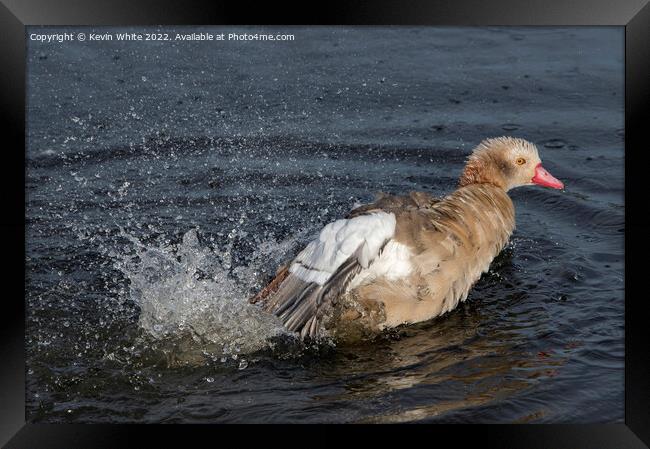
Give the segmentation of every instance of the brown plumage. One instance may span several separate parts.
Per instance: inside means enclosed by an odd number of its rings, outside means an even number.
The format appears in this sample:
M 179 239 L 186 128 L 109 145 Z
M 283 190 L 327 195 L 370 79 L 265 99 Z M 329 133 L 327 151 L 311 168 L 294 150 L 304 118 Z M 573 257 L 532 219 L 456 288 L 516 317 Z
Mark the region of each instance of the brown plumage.
M 564 185 L 542 168 L 536 147 L 523 139 L 502 137 L 482 141 L 470 156 L 460 177 L 458 189 L 440 200 L 424 192 L 413 192 L 406 196 L 383 195 L 371 204 L 354 209 L 346 218 L 329 224 L 287 267 L 283 268 L 269 285 L 250 301 L 262 303 L 262 307 L 280 318 L 288 330 L 297 332 L 302 337 L 317 337 L 327 328 L 334 334 L 351 327 L 372 331 L 430 319 L 450 311 L 466 298 L 471 287 L 489 267 L 492 260 L 506 245 L 515 225 L 514 205 L 506 192 L 512 188 L 532 183 L 561 189 Z

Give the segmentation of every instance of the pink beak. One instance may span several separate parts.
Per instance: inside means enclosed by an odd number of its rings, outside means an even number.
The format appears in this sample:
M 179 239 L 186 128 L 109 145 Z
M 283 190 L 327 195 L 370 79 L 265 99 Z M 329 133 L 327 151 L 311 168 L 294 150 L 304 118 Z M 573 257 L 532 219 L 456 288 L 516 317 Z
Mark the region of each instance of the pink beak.
M 564 189 L 564 184 L 553 176 L 545 169 L 543 168 L 540 162 L 535 169 L 535 175 L 532 179 L 533 183 L 541 186 L 550 187 L 556 189 Z

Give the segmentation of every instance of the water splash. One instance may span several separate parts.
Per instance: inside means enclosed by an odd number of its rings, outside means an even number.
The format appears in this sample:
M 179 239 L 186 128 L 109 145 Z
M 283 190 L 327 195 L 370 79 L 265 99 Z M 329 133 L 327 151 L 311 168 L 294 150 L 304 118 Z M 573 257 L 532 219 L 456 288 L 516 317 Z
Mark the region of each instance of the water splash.
M 263 241 L 247 260 L 247 265 L 232 268 L 232 243 L 222 250 L 210 248 L 202 244 L 197 229 L 192 229 L 185 234 L 179 245 L 146 245 L 122 230 L 121 235 L 133 245 L 134 253 L 117 259 L 116 266 L 130 281 L 130 297 L 140 308 L 139 325 L 146 335 L 156 340 L 178 339 L 190 337 L 199 347 L 208 348 L 211 356 L 227 354 L 248 353 L 262 349 L 268 345 L 269 339 L 286 333 L 277 318 L 263 312 L 256 306 L 249 304 L 250 291 L 256 288 L 262 264 L 278 258 L 295 243 L 295 238 L 285 242 Z

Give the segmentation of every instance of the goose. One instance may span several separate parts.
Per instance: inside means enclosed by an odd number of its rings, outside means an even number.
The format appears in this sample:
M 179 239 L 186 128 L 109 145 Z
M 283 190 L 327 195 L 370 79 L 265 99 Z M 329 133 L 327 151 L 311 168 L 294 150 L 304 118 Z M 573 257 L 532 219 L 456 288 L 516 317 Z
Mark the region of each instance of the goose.
M 471 288 L 506 245 L 515 227 L 515 209 L 507 191 L 520 186 L 535 185 L 563 190 L 564 184 L 543 168 L 536 145 L 526 140 L 509 136 L 484 139 L 471 153 L 460 176 L 457 189 L 443 198 L 436 198 L 425 192 L 413 192 L 402 196 L 382 194 L 372 203 L 355 208 L 346 217 L 325 225 L 317 236 L 288 264 L 280 268 L 272 281 L 249 301 L 261 305 L 262 309 L 278 317 L 285 328 L 304 339 L 336 334 L 337 330 L 352 326 L 370 332 L 377 332 L 402 325 L 426 321 L 449 312 L 466 299 Z

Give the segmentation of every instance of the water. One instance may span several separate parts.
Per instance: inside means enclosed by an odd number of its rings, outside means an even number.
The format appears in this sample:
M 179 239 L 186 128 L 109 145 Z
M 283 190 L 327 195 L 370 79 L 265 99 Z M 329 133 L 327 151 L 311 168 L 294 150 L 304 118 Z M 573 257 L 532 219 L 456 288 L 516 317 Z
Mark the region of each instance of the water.
M 27 243 L 27 413 L 37 422 L 622 422 L 624 349 L 623 241 L 624 235 L 623 28 L 363 28 L 281 28 L 297 37 L 293 42 L 160 43 L 93 42 L 56 44 L 28 43 Z M 325 225 L 382 190 L 397 194 L 419 189 L 441 195 L 453 189 L 466 155 L 482 138 L 507 134 L 535 141 L 546 167 L 567 185 L 563 192 L 535 187 L 511 191 L 517 213 L 517 230 L 507 247 L 457 310 L 435 320 L 386 332 L 374 340 L 345 345 L 331 342 L 305 347 L 246 300 Z

